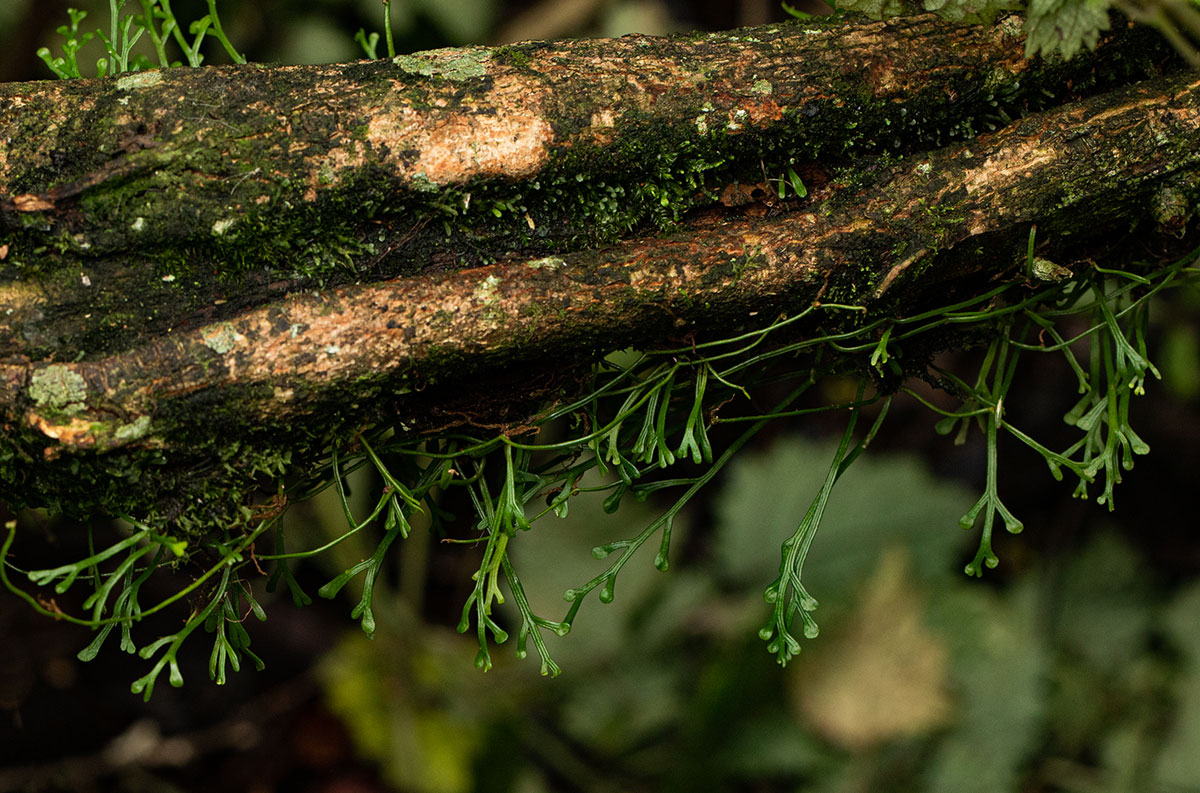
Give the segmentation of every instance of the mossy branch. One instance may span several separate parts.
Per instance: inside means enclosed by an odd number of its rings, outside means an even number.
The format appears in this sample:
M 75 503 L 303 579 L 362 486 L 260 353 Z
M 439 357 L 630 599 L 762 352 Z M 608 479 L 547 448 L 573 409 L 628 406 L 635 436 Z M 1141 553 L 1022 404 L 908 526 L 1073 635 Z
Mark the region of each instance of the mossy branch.
M 6 424 L 6 443 L 41 464 L 79 453 L 145 448 L 168 455 L 195 440 L 214 420 L 209 406 L 221 404 L 220 424 L 243 435 L 290 427 L 350 400 L 373 401 L 377 412 L 425 402 L 425 387 L 630 346 L 645 346 L 666 337 L 704 336 L 706 327 L 753 326 L 820 301 L 853 303 L 875 312 L 902 303 L 918 306 L 930 285 L 967 292 L 999 279 L 1023 278 L 1021 244 L 1035 221 L 1042 240 L 1103 241 L 1112 224 L 1152 220 L 1144 210 L 1166 186 L 1193 184 L 1200 157 L 1200 79 L 1186 74 L 1149 82 L 1030 116 L 992 135 L 908 157 L 897 164 L 857 174 L 855 187 L 833 181 L 805 197 L 703 213 L 666 233 L 598 248 L 294 294 L 213 323 L 185 322 L 107 355 L 80 348 L 65 363 L 61 353 L 30 361 L 31 344 L 47 312 L 34 277 L 0 284 L 10 302 L 0 321 L 6 363 L 0 363 L 0 412 Z
M 514 446 L 539 412 L 593 422 L 595 464 L 622 477 L 613 504 L 646 467 L 715 459 L 705 431 L 710 390 L 745 391 L 730 378 L 757 364 L 759 332 L 821 339 L 835 357 L 864 351 L 862 364 L 883 379 L 903 377 L 890 325 L 938 306 L 932 325 L 949 325 L 946 305 L 973 305 L 1025 281 L 1056 280 L 1067 268 L 1120 266 L 1122 231 L 1136 224 L 1170 235 L 1182 230 L 1196 198 L 1200 154 L 1200 77 L 1178 72 L 1128 33 L 1066 66 L 1025 62 L 1011 26 L 954 28 L 916 17 L 887 24 L 787 25 L 703 36 L 530 44 L 421 53 L 376 63 L 276 68 L 249 66 L 137 73 L 114 79 L 0 86 L 0 499 L 88 516 L 129 514 L 193 540 L 219 526 L 233 538 L 320 487 L 321 476 L 341 484 L 336 448 L 428 441 L 420 454 L 444 447 L 439 476 L 452 480 L 450 460 Z M 632 379 L 616 419 L 587 390 L 592 363 L 617 348 L 674 349 L 651 384 Z M 476 604 L 485 615 L 501 573 L 519 590 L 506 564 L 504 532 L 493 526 L 488 586 Z M 509 517 L 539 490 L 510 466 L 502 502 Z M 389 481 L 388 530 L 406 533 L 399 480 Z M 1118 441 L 1139 452 L 1133 437 L 1099 442 L 1099 420 L 1085 453 L 1108 462 Z M 695 353 L 741 335 L 746 346 L 685 364 Z M 465 442 L 453 429 L 487 426 L 493 440 Z M 523 638 L 555 625 L 523 611 Z M 1137 343 L 1116 331 L 1118 354 L 1135 363 Z M 1114 392 L 1109 426 L 1124 427 L 1122 394 Z M 265 481 L 279 503 L 250 507 Z M 679 428 L 671 407 L 691 399 Z M 992 430 L 1010 429 L 996 406 Z M 668 520 L 659 557 L 667 565 Z M 358 611 L 371 624 L 369 595 Z

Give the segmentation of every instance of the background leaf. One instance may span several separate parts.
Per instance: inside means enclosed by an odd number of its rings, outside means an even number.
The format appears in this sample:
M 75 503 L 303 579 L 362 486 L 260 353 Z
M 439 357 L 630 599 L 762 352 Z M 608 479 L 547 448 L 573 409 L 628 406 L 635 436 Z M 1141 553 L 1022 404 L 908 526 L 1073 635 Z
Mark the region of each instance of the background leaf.
M 1094 48 L 1101 32 L 1110 29 L 1108 14 L 1110 4 L 1105 0 L 1030 0 L 1026 21 L 1026 57 L 1032 57 L 1040 53 L 1047 57 L 1058 52 L 1064 59 L 1069 59 L 1083 47 Z
M 1023 4 L 1016 0 L 922 0 L 925 10 L 935 13 L 947 21 L 960 24 L 991 24 L 997 16 L 1004 12 L 1021 8 Z

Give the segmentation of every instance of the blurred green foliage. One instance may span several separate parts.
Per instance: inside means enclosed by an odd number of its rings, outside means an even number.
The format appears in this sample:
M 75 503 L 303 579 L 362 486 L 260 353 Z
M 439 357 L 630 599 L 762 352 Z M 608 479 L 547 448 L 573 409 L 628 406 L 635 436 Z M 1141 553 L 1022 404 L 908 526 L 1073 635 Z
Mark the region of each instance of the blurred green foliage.
M 158 0 L 70 0 L 66 3 L 85 17 L 72 32 L 64 6 L 36 12 L 28 0 L 6 0 L 0 4 L 0 39 L 23 14 L 45 13 L 42 41 L 11 43 L 13 48 L 25 48 L 30 59 L 39 47 L 47 47 L 57 58 L 65 42 L 76 39 L 81 76 L 96 76 L 95 64 L 109 57 L 98 30 L 110 37 L 110 12 L 115 3 L 121 18 L 153 15 L 160 24 L 164 15 L 179 18 L 179 34 L 191 40 L 190 25 L 219 12 L 221 23 L 239 49 L 253 61 L 297 64 L 353 61 L 364 56 L 362 48 L 356 42 L 356 31 L 379 36 L 377 54 L 384 55 L 384 8 L 380 0 L 262 0 L 252 3 L 216 0 L 211 11 L 207 0 L 169 0 L 165 6 Z M 391 0 L 388 10 L 397 53 L 468 44 L 499 43 L 499 38 L 586 35 L 659 34 L 688 27 L 674 19 L 662 0 L 597 0 L 559 7 L 554 4 L 541 8 L 500 0 Z M 131 42 L 131 66 L 145 68 L 159 61 L 152 36 L 144 35 Z M 208 64 L 229 63 L 229 55 L 215 40 L 201 41 L 197 54 Z M 185 52 L 169 41 L 165 49 L 170 62 L 189 62 Z M 142 26 L 136 19 L 130 30 L 131 40 Z
M 1077 793 L 1192 790 L 1200 778 L 1200 589 L 1192 583 L 1175 592 L 1158 585 L 1139 554 L 1113 531 L 1101 530 L 1076 554 L 1038 561 L 995 590 L 951 573 L 969 553 L 967 538 L 943 530 L 973 499 L 967 489 L 933 478 L 918 459 L 905 455 L 872 455 L 850 468 L 829 503 L 806 582 L 821 598 L 823 637 L 783 670 L 752 639 L 765 610 L 758 585 L 779 565 L 776 548 L 810 500 L 834 450 L 829 445 L 787 436 L 765 449 L 740 454 L 721 488 L 711 526 L 678 524 L 676 541 L 696 550 L 693 561 L 662 576 L 647 565 L 628 568 L 621 598 L 601 606 L 606 618 L 585 619 L 553 648 L 569 671 L 552 682 L 538 678 L 533 667 L 498 657 L 489 681 L 447 672 L 470 661 L 474 642 L 417 622 L 395 596 L 382 611 L 393 624 L 374 642 L 349 632 L 322 667 L 331 703 L 396 789 L 418 791 L 694 790 L 933 791 L 948 793 L 1049 790 Z M 653 517 L 650 505 L 632 503 L 615 516 L 605 515 L 598 496 L 583 495 L 566 518 L 529 535 L 513 551 L 515 562 L 547 572 L 527 585 L 534 609 L 553 609 L 565 585 L 595 572 L 585 548 Z

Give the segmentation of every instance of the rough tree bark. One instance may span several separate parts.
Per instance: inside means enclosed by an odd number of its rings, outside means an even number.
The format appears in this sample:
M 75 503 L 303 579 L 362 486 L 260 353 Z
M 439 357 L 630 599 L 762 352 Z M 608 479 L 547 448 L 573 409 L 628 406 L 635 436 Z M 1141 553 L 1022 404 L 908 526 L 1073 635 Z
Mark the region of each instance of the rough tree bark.
M 414 433 L 445 428 L 448 412 L 430 408 L 504 391 L 519 411 L 570 386 L 550 373 L 531 397 L 529 371 L 552 373 L 617 348 L 652 344 L 665 336 L 715 337 L 824 301 L 859 304 L 870 312 L 901 312 L 1022 275 L 1020 250 L 1034 222 L 1051 255 L 1123 256 L 1130 227 L 1177 232 L 1195 195 L 1200 157 L 1200 79 L 1130 30 L 1066 64 L 1025 61 L 1015 17 L 988 28 L 947 26 L 929 16 L 883 24 L 789 25 L 665 39 L 640 37 L 436 51 L 377 62 L 315 67 L 227 67 L 142 73 L 111 79 L 0 85 L 0 499 L 115 512 L 197 492 L 230 473 L 231 448 L 318 454 L 333 428 L 401 415 Z M 796 197 L 792 175 L 805 181 L 809 194 Z

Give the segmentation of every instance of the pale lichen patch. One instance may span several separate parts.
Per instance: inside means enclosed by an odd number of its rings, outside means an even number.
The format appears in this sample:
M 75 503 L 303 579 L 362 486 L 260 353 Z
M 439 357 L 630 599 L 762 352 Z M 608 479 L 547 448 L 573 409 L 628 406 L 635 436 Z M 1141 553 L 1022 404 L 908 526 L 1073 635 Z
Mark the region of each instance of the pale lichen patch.
M 553 270 L 562 267 L 565 263 L 562 258 L 555 256 L 550 256 L 539 259 L 527 261 L 525 265 L 533 269 L 548 269 Z
M 1035 280 L 1054 282 L 1059 282 L 1073 277 L 1074 273 L 1069 269 L 1043 257 L 1034 257 L 1030 263 L 1030 274 Z
M 225 354 L 232 350 L 236 344 L 244 338 L 236 330 L 231 323 L 225 322 L 204 329 L 201 333 L 201 338 L 204 344 L 219 354 Z
M 231 228 L 235 225 L 237 219 L 231 218 L 223 218 L 214 222 L 211 228 L 212 234 L 215 236 L 222 236 Z
M 479 47 L 472 48 L 447 48 L 411 54 L 400 55 L 393 58 L 393 63 L 406 72 L 429 77 L 437 76 L 454 81 L 462 81 L 486 76 L 486 65 L 491 59 L 491 49 Z
M 113 435 L 114 440 L 119 444 L 125 444 L 145 437 L 148 432 L 151 420 L 149 416 L 144 415 L 139 417 L 133 422 L 125 423 L 118 426 Z
M 440 191 L 439 186 L 432 181 L 422 170 L 411 177 L 410 183 L 414 190 L 418 192 L 435 193 Z M 466 202 L 463 209 L 467 208 Z
M 27 392 L 39 408 L 67 413 L 76 413 L 83 409 L 87 394 L 86 382 L 81 375 L 62 364 L 54 364 L 33 372 Z
M 122 77 L 117 80 L 117 86 L 118 90 L 131 90 L 149 87 L 157 84 L 163 80 L 161 71 L 153 70 L 154 71 L 136 72 Z
M 474 288 L 473 298 L 485 305 L 489 305 L 496 300 L 496 293 L 500 280 L 496 275 L 490 274 Z

